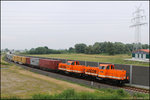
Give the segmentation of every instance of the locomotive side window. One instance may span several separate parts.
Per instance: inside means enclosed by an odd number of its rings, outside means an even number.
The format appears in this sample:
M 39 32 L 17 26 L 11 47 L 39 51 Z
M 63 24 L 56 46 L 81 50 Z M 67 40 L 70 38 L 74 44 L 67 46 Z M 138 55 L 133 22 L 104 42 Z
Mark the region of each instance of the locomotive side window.
M 99 66 L 99 69 L 103 68 L 101 67 L 103 66 Z
M 79 65 L 79 62 L 76 62 L 76 65 Z
M 108 65 L 106 69 L 109 69 L 109 67 Z
M 111 69 L 114 69 L 113 65 L 111 65 Z

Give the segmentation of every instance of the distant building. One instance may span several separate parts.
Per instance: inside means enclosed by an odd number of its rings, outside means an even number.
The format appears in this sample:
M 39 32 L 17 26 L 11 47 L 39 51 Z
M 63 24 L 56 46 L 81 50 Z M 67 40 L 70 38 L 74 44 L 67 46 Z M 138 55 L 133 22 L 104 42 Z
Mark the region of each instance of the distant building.
M 150 59 L 149 52 L 150 54 L 150 50 L 148 49 L 138 49 L 140 50 L 133 51 L 132 54 L 132 59 L 136 59 L 135 60 L 137 59 L 138 60 L 149 60 Z

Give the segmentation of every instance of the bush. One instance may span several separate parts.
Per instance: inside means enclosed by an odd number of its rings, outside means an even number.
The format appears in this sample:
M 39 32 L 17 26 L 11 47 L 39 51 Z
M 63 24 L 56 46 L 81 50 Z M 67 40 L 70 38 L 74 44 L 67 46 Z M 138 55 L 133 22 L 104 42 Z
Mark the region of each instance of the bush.
M 115 92 L 114 91 L 114 90 L 109 88 L 105 90 L 108 92 L 111 93 Z
M 56 99 L 71 99 L 72 97 L 72 100 L 75 96 L 75 92 L 74 89 L 68 89 L 66 91 L 65 89 L 62 93 L 58 94 L 57 94 L 53 97 Z
M 143 97 L 144 99 L 145 95 L 141 93 L 135 93 L 134 92 L 133 97 Z
M 118 89 L 117 92 L 117 94 L 123 97 L 127 96 L 128 95 L 127 92 L 126 92 L 122 89 Z

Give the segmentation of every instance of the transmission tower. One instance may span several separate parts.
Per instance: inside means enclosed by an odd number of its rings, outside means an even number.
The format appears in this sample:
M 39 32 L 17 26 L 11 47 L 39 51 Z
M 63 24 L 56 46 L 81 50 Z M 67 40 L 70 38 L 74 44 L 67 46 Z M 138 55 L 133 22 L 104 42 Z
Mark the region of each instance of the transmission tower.
M 136 7 L 136 11 L 134 12 L 133 13 L 133 18 L 131 20 L 132 24 L 133 23 L 130 27 L 136 28 L 135 29 L 135 41 L 133 49 L 134 50 L 142 49 L 141 40 L 141 26 L 142 26 L 148 23 L 142 21 L 147 18 L 146 17 L 144 14 L 144 9 L 140 9 L 141 4 L 139 7 Z

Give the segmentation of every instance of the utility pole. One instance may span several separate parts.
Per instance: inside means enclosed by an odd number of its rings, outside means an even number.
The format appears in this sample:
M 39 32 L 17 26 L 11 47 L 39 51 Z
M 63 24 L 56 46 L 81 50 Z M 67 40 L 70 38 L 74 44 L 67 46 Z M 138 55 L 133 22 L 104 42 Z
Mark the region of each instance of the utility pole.
M 141 40 L 141 26 L 147 24 L 146 22 L 143 22 L 143 19 L 146 19 L 146 16 L 144 14 L 144 9 L 140 9 L 140 8 L 141 4 L 139 7 L 137 7 L 135 12 L 133 12 L 133 18 L 131 20 L 132 24 L 133 23 L 130 27 L 134 28 L 133 27 L 135 28 L 135 43 L 133 49 L 133 50 L 136 49 L 134 50 L 142 49 Z

